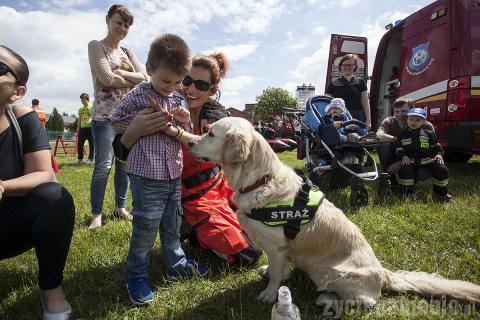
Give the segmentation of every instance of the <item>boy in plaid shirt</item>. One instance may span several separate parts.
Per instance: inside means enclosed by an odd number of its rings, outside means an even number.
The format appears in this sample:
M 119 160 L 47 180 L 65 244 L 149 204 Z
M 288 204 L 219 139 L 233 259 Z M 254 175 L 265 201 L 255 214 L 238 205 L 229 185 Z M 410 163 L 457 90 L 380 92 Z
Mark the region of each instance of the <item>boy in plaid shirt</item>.
M 160 233 L 162 258 L 167 268 L 167 281 L 176 281 L 180 277 L 191 277 L 195 274 L 205 275 L 209 272 L 206 267 L 186 257 L 180 243 L 181 207 L 181 190 L 180 177 L 182 170 L 182 156 L 181 145 L 174 137 L 170 137 L 159 131 L 147 136 L 140 137 L 132 147 L 127 159 L 127 171 L 131 184 L 133 208 L 133 229 L 127 261 L 126 282 L 128 293 L 132 302 L 137 305 L 147 304 L 153 301 L 153 295 L 148 274 L 150 255 L 157 233 Z M 112 126 L 117 133 L 123 133 L 139 112 L 152 107 L 172 115 L 172 125 L 179 127 L 179 134 L 191 130 L 189 112 L 182 107 L 183 97 L 176 91 L 191 65 L 190 51 L 185 41 L 176 35 L 166 34 L 158 37 L 152 42 L 146 64 L 148 73 L 151 78 L 150 82 L 145 82 L 138 85 L 121 101 L 112 118 Z

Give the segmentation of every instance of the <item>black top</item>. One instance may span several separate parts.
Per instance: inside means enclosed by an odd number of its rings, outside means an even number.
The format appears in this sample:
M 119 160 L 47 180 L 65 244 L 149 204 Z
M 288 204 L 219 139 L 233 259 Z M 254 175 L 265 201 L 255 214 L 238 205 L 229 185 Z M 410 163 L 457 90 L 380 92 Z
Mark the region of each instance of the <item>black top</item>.
M 443 154 L 443 150 L 441 146 L 437 141 L 436 136 L 434 132 L 424 128 L 416 129 L 405 128 L 402 131 L 397 138 L 396 155 L 400 160 L 405 155 L 412 159 L 417 159 L 419 160 L 425 158 L 432 157 L 432 158 L 438 154 Z
M 10 127 L 0 133 L 0 157 L 1 161 L 0 170 L 0 180 L 7 180 L 19 177 L 23 175 L 23 166 L 18 144 L 18 138 L 12 123 Z M 23 142 L 23 154 L 25 154 L 37 151 L 50 149 L 48 138 L 46 131 L 35 112 L 34 110 L 17 119 L 22 132 Z
M 352 77 L 350 81 L 350 85 L 348 85 L 348 80 L 342 76 L 330 82 L 326 89 L 325 93 L 330 95 L 335 98 L 342 98 L 345 102 L 347 110 L 351 111 L 354 110 L 364 110 L 361 102 L 361 93 L 367 90 L 367 86 L 365 82 L 362 78 Z

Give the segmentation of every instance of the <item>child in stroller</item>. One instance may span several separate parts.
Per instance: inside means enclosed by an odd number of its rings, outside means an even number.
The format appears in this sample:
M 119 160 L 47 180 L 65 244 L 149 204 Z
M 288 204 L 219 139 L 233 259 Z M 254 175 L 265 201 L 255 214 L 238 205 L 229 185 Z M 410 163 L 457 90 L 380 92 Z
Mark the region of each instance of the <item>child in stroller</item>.
M 303 133 L 303 146 L 305 153 L 304 161 L 311 180 L 321 188 L 334 189 L 342 188 L 347 186 L 351 186 L 350 204 L 353 208 L 368 204 L 368 193 L 363 185 L 363 181 L 372 181 L 377 179 L 378 173 L 375 160 L 365 148 L 366 144 L 373 146 L 377 139 L 369 134 L 365 135 L 366 131 L 366 126 L 363 122 L 353 119 L 348 112 L 342 99 L 335 99 L 325 96 L 316 96 L 309 99 L 307 103 L 302 123 L 306 129 Z
M 336 128 L 340 135 L 342 142 L 360 142 L 360 138 L 366 135 L 367 133 L 366 125 L 362 122 L 350 124 L 344 128 L 343 123 L 347 121 L 353 120 L 347 110 L 345 106 L 345 101 L 340 98 L 333 98 L 327 106 L 325 110 L 326 114 L 323 118 L 325 125 L 332 124 Z

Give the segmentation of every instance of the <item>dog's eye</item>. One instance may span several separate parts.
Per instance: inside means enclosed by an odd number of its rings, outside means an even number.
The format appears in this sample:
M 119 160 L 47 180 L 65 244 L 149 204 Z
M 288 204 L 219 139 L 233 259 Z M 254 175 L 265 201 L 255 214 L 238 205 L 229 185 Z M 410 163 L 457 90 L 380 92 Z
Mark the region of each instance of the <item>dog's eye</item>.
M 214 136 L 213 132 L 209 131 L 208 134 L 209 137 L 214 137 Z

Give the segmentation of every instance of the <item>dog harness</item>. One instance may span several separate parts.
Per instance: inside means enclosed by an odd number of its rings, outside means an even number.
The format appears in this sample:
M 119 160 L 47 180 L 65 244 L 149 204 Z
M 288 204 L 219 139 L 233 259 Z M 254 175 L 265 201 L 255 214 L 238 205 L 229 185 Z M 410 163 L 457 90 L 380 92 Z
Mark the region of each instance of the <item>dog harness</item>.
M 304 183 L 293 199 L 283 201 L 269 204 L 262 208 L 252 209 L 250 213 L 246 215 L 252 219 L 263 222 L 267 225 L 273 227 L 283 226 L 285 235 L 288 239 L 293 240 L 300 230 L 300 226 L 309 222 L 314 218 L 317 211 L 324 198 L 324 194 L 318 190 L 311 190 L 311 183 L 308 182 L 305 176 L 302 176 Z

